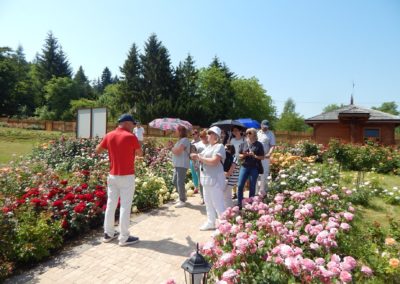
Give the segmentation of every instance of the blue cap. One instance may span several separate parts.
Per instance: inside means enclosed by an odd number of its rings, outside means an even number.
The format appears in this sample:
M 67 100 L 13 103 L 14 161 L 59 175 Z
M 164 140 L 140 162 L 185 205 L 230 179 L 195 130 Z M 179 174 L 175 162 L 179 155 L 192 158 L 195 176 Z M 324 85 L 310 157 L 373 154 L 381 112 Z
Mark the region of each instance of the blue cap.
M 270 125 L 268 120 L 264 120 L 261 122 L 261 126 L 265 126 L 269 127 L 269 125 Z
M 128 114 L 123 114 L 119 117 L 118 122 L 119 123 L 127 121 L 130 121 L 134 123 L 135 125 L 136 123 L 134 119 L 133 119 L 132 115 Z

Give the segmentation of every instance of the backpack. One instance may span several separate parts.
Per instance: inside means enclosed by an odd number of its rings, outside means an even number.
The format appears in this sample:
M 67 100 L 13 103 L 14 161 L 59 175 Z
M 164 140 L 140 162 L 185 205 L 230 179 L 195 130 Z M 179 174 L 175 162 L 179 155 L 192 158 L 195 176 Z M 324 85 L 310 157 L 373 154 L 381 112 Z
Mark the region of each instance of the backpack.
M 228 172 L 231 167 L 232 163 L 233 163 L 234 157 L 232 154 L 227 151 L 226 152 L 226 156 L 225 160 L 223 164 L 224 172 Z

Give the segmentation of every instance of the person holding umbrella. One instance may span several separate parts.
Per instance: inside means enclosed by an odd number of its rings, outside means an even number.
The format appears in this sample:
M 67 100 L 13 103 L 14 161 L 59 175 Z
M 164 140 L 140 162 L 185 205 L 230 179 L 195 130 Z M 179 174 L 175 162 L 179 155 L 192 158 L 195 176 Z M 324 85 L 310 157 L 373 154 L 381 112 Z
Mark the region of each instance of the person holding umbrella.
M 205 200 L 207 215 L 207 222 L 199 228 L 201 230 L 212 230 L 216 228 L 216 224 L 217 214 L 219 218 L 225 210 L 224 198 L 225 180 L 225 176 L 223 167 L 223 163 L 226 155 L 224 146 L 220 143 L 221 133 L 221 128 L 214 126 L 207 130 L 208 141 L 210 145 L 198 154 L 194 153 L 190 155 L 192 159 L 200 161 L 201 165 L 200 181 L 203 186 L 204 202 Z
M 189 159 L 190 151 L 190 142 L 187 136 L 187 131 L 186 127 L 182 125 L 178 125 L 175 132 L 179 139 L 177 143 L 173 147 L 170 143 L 170 148 L 172 152 L 172 159 L 174 167 L 173 180 L 174 185 L 177 189 L 179 196 L 179 201 L 177 202 L 175 207 L 179 208 L 186 206 L 186 202 L 187 198 L 186 196 L 185 181 L 186 173 L 190 165 Z

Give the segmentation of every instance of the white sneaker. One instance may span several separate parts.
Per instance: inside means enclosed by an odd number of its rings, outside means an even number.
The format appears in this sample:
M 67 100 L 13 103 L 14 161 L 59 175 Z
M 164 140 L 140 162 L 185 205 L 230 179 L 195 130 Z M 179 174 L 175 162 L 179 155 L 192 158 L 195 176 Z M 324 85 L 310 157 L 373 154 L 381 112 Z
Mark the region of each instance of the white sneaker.
M 215 226 L 214 225 L 209 223 L 204 223 L 206 224 L 203 224 L 200 228 L 201 231 L 214 230 L 215 230 Z
M 175 208 L 179 208 L 184 207 L 186 206 L 186 202 L 179 201 L 175 206 Z

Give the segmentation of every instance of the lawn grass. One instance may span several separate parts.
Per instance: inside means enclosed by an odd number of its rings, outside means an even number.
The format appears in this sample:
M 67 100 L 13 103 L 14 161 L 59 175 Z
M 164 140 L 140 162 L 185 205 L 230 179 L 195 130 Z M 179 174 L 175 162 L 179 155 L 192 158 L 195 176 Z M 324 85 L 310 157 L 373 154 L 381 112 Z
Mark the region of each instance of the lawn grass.
M 62 135 L 70 137 L 74 137 L 74 133 L 51 132 L 47 131 L 35 130 L 30 130 L 15 128 L 10 128 L 0 127 L 0 166 L 4 166 L 14 159 L 27 155 L 31 153 L 33 148 L 39 144 L 47 142 L 51 140 L 59 139 Z
M 389 224 L 389 218 L 393 218 L 395 221 L 400 222 L 400 206 L 388 204 L 382 197 L 373 197 L 370 201 L 368 206 L 357 206 L 357 208 L 361 214 L 364 222 L 371 224 L 375 222 L 379 223 L 383 228 L 388 228 Z M 390 189 L 396 186 L 400 188 L 400 176 L 391 175 L 374 173 L 375 172 L 367 172 L 364 176 L 364 181 L 372 181 L 380 187 L 384 189 Z M 355 180 L 358 172 L 352 172 L 342 172 L 341 185 L 346 186 L 350 188 L 355 187 Z

